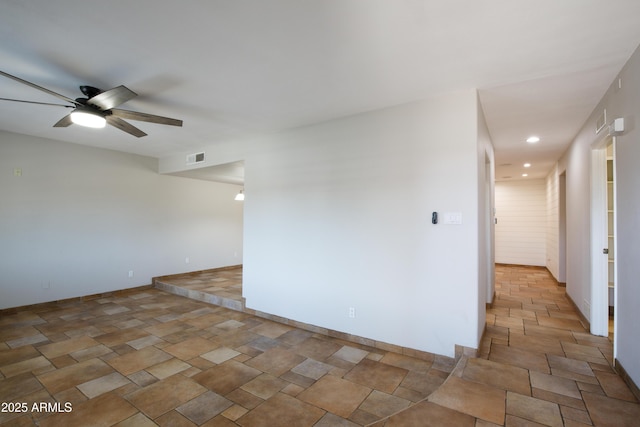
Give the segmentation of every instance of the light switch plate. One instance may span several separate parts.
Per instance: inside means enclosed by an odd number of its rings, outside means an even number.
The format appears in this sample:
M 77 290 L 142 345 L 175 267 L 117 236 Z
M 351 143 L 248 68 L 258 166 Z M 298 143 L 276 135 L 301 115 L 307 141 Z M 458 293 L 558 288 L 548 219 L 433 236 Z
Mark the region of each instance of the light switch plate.
M 442 216 L 442 224 L 458 225 L 462 224 L 462 213 L 460 212 L 445 212 Z

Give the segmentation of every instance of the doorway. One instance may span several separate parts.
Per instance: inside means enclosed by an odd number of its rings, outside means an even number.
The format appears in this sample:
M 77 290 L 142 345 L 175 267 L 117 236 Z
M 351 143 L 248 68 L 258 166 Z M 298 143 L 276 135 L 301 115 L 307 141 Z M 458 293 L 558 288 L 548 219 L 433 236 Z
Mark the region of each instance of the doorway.
M 591 282 L 591 333 L 595 335 L 614 337 L 615 331 L 616 274 L 616 217 L 615 213 L 616 203 L 615 160 L 615 137 L 608 136 L 594 145 L 592 151 L 591 216 L 591 263 L 592 267 Z
M 610 337 L 614 334 L 615 324 L 614 318 L 615 316 L 615 295 L 616 271 L 615 257 L 616 253 L 615 206 L 616 208 L 615 179 L 614 144 L 613 140 L 607 143 L 606 150 L 607 190 L 607 240 L 608 270 L 607 274 L 608 282 L 608 301 L 609 329 L 608 327 Z
M 494 228 L 495 220 L 495 210 L 493 184 L 494 180 L 493 173 L 493 166 L 487 153 L 485 153 L 485 217 L 485 250 L 488 258 L 485 261 L 487 266 L 486 277 L 487 288 L 486 289 L 486 304 L 492 304 L 494 299 L 495 291 L 495 232 Z
M 567 268 L 566 253 L 567 249 L 566 212 L 566 170 L 559 175 L 558 184 L 558 195 L 559 201 L 558 211 L 559 216 L 558 221 L 558 281 L 566 286 L 566 274 Z

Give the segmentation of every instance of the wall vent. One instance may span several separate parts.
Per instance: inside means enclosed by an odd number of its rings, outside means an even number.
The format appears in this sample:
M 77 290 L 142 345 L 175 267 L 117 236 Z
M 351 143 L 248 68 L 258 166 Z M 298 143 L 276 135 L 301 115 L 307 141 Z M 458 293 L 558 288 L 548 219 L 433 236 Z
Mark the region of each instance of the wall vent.
M 199 152 L 201 153 L 196 153 L 187 155 L 186 159 L 186 163 L 187 165 L 191 165 L 204 162 L 205 160 L 205 153 L 203 152 Z

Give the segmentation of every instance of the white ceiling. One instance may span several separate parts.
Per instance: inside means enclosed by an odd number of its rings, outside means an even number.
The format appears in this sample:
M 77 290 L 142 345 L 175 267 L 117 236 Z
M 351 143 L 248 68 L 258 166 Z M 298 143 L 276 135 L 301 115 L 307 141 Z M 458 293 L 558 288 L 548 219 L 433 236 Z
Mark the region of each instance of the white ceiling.
M 531 162 L 530 178 L 544 178 L 640 42 L 640 0 L 627 0 L 220 0 L 184 1 L 166 0 L 2 0 L 0 7 L 0 69 L 72 98 L 81 96 L 77 86 L 87 84 L 106 89 L 123 84 L 140 95 L 121 107 L 184 120 L 184 128 L 132 122 L 150 135 L 137 139 L 114 128 L 96 130 L 77 127 L 55 128 L 51 126 L 69 111 L 56 107 L 0 101 L 0 129 L 37 136 L 158 157 L 197 150 L 220 141 L 284 129 L 404 103 L 447 92 L 477 88 L 496 150 L 497 180 L 505 176 L 521 177 L 523 162 Z M 56 98 L 0 76 L 0 97 L 57 103 Z M 524 143 L 524 138 L 535 133 L 543 139 L 533 147 Z

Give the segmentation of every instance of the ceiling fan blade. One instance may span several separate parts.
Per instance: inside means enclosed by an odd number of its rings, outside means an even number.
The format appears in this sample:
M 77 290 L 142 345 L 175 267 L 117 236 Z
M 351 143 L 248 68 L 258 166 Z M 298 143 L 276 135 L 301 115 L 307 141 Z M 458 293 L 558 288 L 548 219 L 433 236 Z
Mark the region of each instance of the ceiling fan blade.
M 120 118 L 132 120 L 141 121 L 166 125 L 179 126 L 180 128 L 183 124 L 182 120 L 164 117 L 150 114 L 131 111 L 127 110 L 117 109 L 112 109 L 111 111 L 112 115 Z
M 26 85 L 56 97 L 70 103 L 74 105 L 79 105 L 77 101 L 67 97 L 35 84 L 22 79 L 2 71 L 0 71 L 0 75 L 2 75 Z
M 106 116 L 107 123 L 121 130 L 139 138 L 147 135 L 146 133 L 125 121 L 119 118 L 112 115 Z
M 0 98 L 0 100 L 4 101 L 8 101 L 33 104 L 41 105 L 54 106 L 58 106 L 68 108 L 74 108 L 74 106 L 67 105 L 61 104 L 50 103 L 31 101 L 24 100 L 5 98 Z
M 87 100 L 87 104 L 96 106 L 103 110 L 109 110 L 132 99 L 138 95 L 126 87 L 122 85 L 101 93 Z
M 73 123 L 71 119 L 71 115 L 70 114 L 65 116 L 61 119 L 55 124 L 54 123 L 54 127 L 67 127 L 71 125 Z

